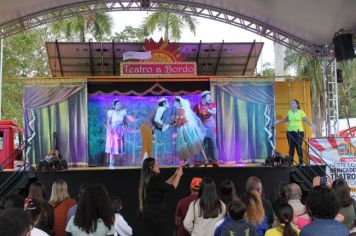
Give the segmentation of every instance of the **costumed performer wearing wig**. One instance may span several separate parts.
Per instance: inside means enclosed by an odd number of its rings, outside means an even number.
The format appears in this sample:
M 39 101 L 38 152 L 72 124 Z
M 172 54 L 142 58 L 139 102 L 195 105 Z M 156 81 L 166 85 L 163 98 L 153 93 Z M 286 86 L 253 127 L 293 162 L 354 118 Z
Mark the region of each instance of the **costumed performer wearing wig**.
M 125 130 L 128 126 L 127 121 L 134 121 L 133 117 L 127 115 L 127 111 L 122 106 L 121 102 L 117 99 L 115 99 L 112 104 L 112 108 L 107 112 L 107 116 L 106 127 L 107 127 L 106 134 L 106 145 L 105 152 L 109 154 L 110 160 L 109 165 L 110 167 L 114 166 L 115 158 L 114 160 L 115 155 L 119 155 L 124 154 L 124 136 Z
M 289 156 L 293 161 L 295 149 L 297 149 L 297 153 L 299 158 L 299 165 L 303 165 L 303 151 L 302 147 L 304 136 L 304 131 L 302 121 L 304 121 L 313 128 L 314 133 L 316 131 L 316 127 L 306 116 L 303 110 L 300 109 L 299 101 L 295 99 L 290 102 L 291 110 L 288 111 L 287 116 L 283 119 L 274 121 L 276 125 L 281 123 L 288 122 L 287 135 L 287 139 L 289 147 Z
M 205 135 L 197 123 L 198 118 L 191 109 L 189 101 L 179 96 L 177 96 L 174 101 L 174 105 L 177 109 L 177 113 L 175 123 L 177 130 L 176 148 L 178 156 L 180 160 L 184 161 L 184 166 L 188 167 L 189 165 L 188 159 L 195 156 L 197 154 L 202 153 L 205 159 L 207 159 L 204 150 L 203 143 Z
M 164 121 L 163 116 L 164 118 L 164 112 L 166 112 L 169 107 L 169 104 L 166 98 L 162 98 L 158 100 L 158 104 L 154 111 L 149 114 L 148 116 L 143 122 L 140 128 L 141 135 L 142 141 L 142 158 L 144 159 L 147 157 L 151 157 L 152 155 L 152 151 L 153 135 L 155 131 L 156 130 L 165 131 L 169 128 L 169 124 L 165 124 Z

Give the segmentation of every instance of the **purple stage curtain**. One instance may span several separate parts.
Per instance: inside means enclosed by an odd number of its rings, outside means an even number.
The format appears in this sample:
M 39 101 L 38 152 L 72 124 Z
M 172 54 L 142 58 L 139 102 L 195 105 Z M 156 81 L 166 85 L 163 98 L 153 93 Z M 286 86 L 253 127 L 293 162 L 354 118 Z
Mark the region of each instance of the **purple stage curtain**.
M 48 78 L 47 82 L 34 82 L 36 83 L 27 82 L 24 86 L 24 123 L 26 139 L 31 140 L 31 144 L 26 152 L 31 163 L 34 164 L 43 158 L 54 146 L 53 133 L 57 132 L 57 147 L 62 155 L 68 162 L 72 166 L 87 166 L 87 93 L 86 84 L 82 82 L 67 82 L 59 84 L 52 84 Z
M 238 164 L 262 162 L 266 158 L 272 154 L 275 147 L 274 133 L 272 128 L 274 121 L 274 81 L 251 81 L 231 78 L 222 80 L 211 80 L 211 89 L 213 97 L 217 105 L 217 143 L 220 161 Z

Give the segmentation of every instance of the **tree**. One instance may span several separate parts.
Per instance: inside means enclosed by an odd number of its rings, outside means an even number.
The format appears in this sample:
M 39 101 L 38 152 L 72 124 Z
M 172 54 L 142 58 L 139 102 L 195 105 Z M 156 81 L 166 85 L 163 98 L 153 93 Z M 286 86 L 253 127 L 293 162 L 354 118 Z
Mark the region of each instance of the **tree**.
M 25 31 L 4 39 L 4 51 L 2 91 L 2 115 L 1 119 L 5 119 L 16 120 L 21 127 L 22 125 L 22 103 L 23 81 L 20 77 L 31 77 L 35 76 L 40 77 L 45 77 L 50 75 L 50 72 L 48 64 L 48 59 L 45 44 L 47 33 L 46 26 Z
M 326 106 L 325 101 L 323 77 L 321 61 L 291 49 L 286 49 L 284 61 L 285 69 L 295 69 L 298 76 L 306 76 L 309 78 L 311 87 L 312 114 L 318 128 L 317 131 L 317 135 L 320 136 L 322 135 L 323 126 L 325 122 L 326 113 L 325 112 L 325 108 Z
M 45 42 L 47 39 L 47 31 L 45 27 L 24 31 L 13 36 L 5 38 L 4 42 L 4 46 L 3 77 L 6 78 L 32 77 L 35 76 L 39 77 L 44 76 L 50 76 L 47 53 L 45 46 Z
M 160 12 L 155 12 L 145 17 L 143 25 L 143 29 L 146 34 L 152 34 L 155 30 L 164 31 L 164 40 L 167 41 L 168 39 L 173 40 L 179 40 L 182 34 L 182 30 L 186 25 L 189 29 L 195 36 L 196 26 L 199 22 L 194 18 L 188 15 L 180 15 L 172 13 Z
M 275 76 L 275 72 L 273 67 L 272 69 L 271 63 L 267 62 L 268 63 L 264 63 L 262 67 L 262 71 L 261 72 L 262 76 L 269 77 Z
M 108 14 L 104 13 L 93 13 L 91 12 L 85 15 L 80 15 L 67 19 L 62 19 L 50 24 L 50 30 L 57 38 L 61 39 L 65 39 L 69 41 L 75 41 L 86 42 L 87 38 L 91 36 L 97 41 L 102 41 L 106 37 L 111 35 L 113 25 L 113 21 L 112 17 Z
M 116 32 L 115 35 L 110 38 L 116 42 L 142 42 L 148 36 L 147 32 L 146 34 L 142 28 L 135 28 L 131 26 L 125 26 L 124 30 L 119 33 Z
M 350 60 L 352 59 L 348 60 L 344 60 L 338 63 L 337 65 L 338 69 L 341 69 L 342 73 L 343 82 L 339 84 L 338 88 L 339 96 L 339 108 L 340 118 L 350 118 L 354 116 L 356 116 L 356 112 L 355 108 L 356 108 L 355 102 L 356 94 L 356 59 Z

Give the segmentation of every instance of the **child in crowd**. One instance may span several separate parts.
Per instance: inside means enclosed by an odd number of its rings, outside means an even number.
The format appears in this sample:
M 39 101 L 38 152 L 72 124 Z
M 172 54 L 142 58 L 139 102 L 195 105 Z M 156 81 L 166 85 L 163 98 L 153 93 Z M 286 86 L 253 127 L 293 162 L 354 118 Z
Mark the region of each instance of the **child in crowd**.
M 132 229 L 128 224 L 120 213 L 120 212 L 122 208 L 122 200 L 120 197 L 116 196 L 111 196 L 111 205 L 113 210 L 115 214 L 115 220 L 114 224 L 115 232 L 115 236 L 131 236 L 132 234 Z
M 225 226 L 221 234 L 219 235 L 224 236 L 238 235 L 251 236 L 257 236 L 256 230 L 254 226 L 246 221 L 244 217 L 246 211 L 246 207 L 244 203 L 237 199 L 232 201 L 228 204 L 228 213 L 230 216 L 232 220 Z
M 280 203 L 280 204 L 276 206 L 277 220 L 278 226 L 267 230 L 265 236 L 298 236 L 300 232 L 298 229 L 292 227 L 291 223 L 293 219 L 293 210 L 292 206 L 287 203 Z

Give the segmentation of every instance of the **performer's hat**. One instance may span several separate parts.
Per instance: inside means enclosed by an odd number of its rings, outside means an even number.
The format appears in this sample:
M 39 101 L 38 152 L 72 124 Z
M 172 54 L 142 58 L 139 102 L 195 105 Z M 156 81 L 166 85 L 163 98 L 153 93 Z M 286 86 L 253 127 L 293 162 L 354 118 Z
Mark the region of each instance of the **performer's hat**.
M 159 99 L 158 102 L 159 103 L 166 101 L 167 101 L 167 99 L 163 97 Z
M 211 96 L 211 92 L 207 90 L 205 91 L 204 91 L 199 95 L 203 98 L 205 95 L 210 94 Z
M 202 179 L 198 177 L 194 177 L 191 181 L 190 188 L 194 190 L 199 190 L 201 182 L 202 182 Z

